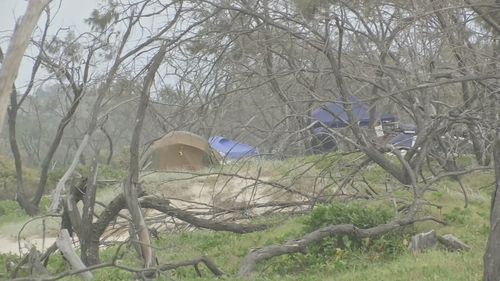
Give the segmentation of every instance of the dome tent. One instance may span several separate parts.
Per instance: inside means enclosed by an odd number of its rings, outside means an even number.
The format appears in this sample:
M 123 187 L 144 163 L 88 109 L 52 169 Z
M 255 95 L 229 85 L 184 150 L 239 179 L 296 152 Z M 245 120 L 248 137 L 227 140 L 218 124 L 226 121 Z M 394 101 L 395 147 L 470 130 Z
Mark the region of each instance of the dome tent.
M 198 135 L 184 131 L 174 131 L 164 135 L 164 136 L 153 142 L 148 150 L 145 154 L 142 166 L 148 169 L 164 171 L 180 171 L 185 170 L 194 171 L 220 163 L 220 155 L 211 148 L 206 139 Z

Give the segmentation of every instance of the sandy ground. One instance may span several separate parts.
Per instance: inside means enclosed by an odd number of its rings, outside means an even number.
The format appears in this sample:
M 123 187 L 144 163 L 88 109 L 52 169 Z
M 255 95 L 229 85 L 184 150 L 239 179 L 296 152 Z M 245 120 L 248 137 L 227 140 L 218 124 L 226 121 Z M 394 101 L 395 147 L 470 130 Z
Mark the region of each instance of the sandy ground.
M 56 238 L 54 237 L 49 237 L 44 240 L 43 238 L 30 238 L 26 240 L 21 240 L 21 254 L 25 254 L 29 251 L 30 245 L 34 245 L 38 249 L 43 252 L 47 248 L 49 247 L 55 242 Z M 10 253 L 19 255 L 19 247 L 18 242 L 14 239 L 9 238 L 5 238 L 0 236 L 0 253 L 3 254 Z
M 270 187 L 251 179 L 212 175 L 199 177 L 185 181 L 176 178 L 166 173 L 157 173 L 143 178 L 145 190 L 150 194 L 170 199 L 178 207 L 191 207 L 195 205 L 205 204 L 220 207 L 230 207 L 236 205 L 254 203 L 263 203 L 275 200 L 283 201 L 292 198 L 286 197 L 285 191 Z M 259 180 L 265 182 L 271 180 L 266 177 L 260 177 Z
M 282 190 L 267 186 L 254 180 L 235 177 L 229 177 L 212 175 L 190 178 L 192 176 L 167 173 L 156 173 L 142 177 L 143 188 L 150 194 L 170 199 L 172 205 L 179 208 L 202 211 L 207 210 L 208 206 L 216 206 L 220 208 L 229 208 L 249 204 L 270 202 L 274 200 L 281 201 L 300 199 L 291 197 Z M 57 234 L 59 222 L 54 221 L 48 229 L 45 241 L 41 238 L 41 227 L 36 223 L 32 223 L 32 229 L 22 233 L 26 240 L 21 241 L 22 253 L 28 252 L 29 245 L 34 245 L 42 251 L 53 243 Z M 12 253 L 19 254 L 19 247 L 15 237 L 23 222 L 18 225 L 1 226 L 0 231 L 0 253 Z M 121 217 L 114 229 L 110 227 L 106 232 L 103 238 L 111 240 L 123 240 L 128 238 L 127 223 Z M 121 191 L 121 187 L 109 188 L 109 192 L 100 194 L 97 200 L 108 202 Z M 149 209 L 146 214 L 146 218 L 163 215 L 158 212 Z M 261 181 L 267 181 L 270 179 L 262 176 Z M 166 219 L 161 222 L 166 227 Z M 125 210 L 121 214 L 128 215 Z M 262 209 L 257 212 L 266 211 Z

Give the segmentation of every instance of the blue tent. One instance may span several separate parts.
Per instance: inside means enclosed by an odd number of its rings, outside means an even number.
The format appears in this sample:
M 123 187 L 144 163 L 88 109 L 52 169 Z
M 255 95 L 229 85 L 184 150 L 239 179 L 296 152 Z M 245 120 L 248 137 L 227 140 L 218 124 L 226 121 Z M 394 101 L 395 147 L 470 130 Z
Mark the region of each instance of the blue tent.
M 237 142 L 233 140 L 219 136 L 214 136 L 209 138 L 209 142 L 213 149 L 220 153 L 224 158 L 232 160 L 236 160 L 245 157 L 249 157 L 258 155 L 257 149 L 249 145 Z
M 325 104 L 312 112 L 312 116 L 313 120 L 321 122 L 331 128 L 341 128 L 345 127 L 349 125 L 350 121 L 344 109 L 343 102 L 339 100 L 338 101 Z M 369 109 L 364 105 L 360 103 L 354 96 L 351 100 L 351 104 L 352 112 L 357 122 L 359 122 L 360 126 L 368 126 L 370 119 Z M 394 122 L 398 119 L 394 115 L 388 114 L 382 114 L 380 117 L 382 123 L 387 123 Z

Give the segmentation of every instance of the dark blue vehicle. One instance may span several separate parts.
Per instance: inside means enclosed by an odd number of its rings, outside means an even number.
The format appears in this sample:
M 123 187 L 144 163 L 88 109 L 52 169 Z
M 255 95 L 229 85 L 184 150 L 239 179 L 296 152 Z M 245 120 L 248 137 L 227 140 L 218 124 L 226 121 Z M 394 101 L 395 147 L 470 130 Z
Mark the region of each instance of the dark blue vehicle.
M 358 123 L 360 127 L 368 127 L 370 120 L 370 109 L 354 97 L 353 96 L 350 100 L 351 109 L 355 120 L 349 120 L 347 113 L 344 109 L 344 103 L 340 100 L 324 104 L 316 109 L 311 114 L 311 118 L 313 122 L 312 131 L 312 140 L 313 152 L 317 153 L 321 153 L 336 150 L 338 147 L 338 143 L 335 137 L 330 133 L 328 129 L 338 129 L 347 127 L 354 121 Z M 379 114 L 378 118 L 384 127 L 393 126 L 398 120 L 396 116 L 389 114 Z
M 319 122 L 324 124 L 330 128 L 340 128 L 347 127 L 351 122 L 344 109 L 343 101 L 338 100 L 338 101 L 325 104 L 314 110 L 311 115 L 312 119 L 319 124 Z M 361 127 L 365 127 L 369 125 L 370 117 L 369 108 L 359 102 L 356 98 L 351 98 L 351 104 L 352 112 L 354 117 Z M 397 121 L 397 117 L 393 115 L 389 114 L 382 114 L 379 118 L 383 124 L 392 123 Z

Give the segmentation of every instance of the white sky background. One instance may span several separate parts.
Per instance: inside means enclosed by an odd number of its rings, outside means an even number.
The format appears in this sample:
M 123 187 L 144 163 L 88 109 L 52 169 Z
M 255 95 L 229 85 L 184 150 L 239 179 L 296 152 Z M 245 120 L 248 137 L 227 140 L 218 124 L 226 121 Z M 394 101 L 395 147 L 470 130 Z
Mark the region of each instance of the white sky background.
M 51 9 L 51 16 L 53 20 L 49 29 L 49 34 L 54 34 L 59 28 L 66 27 L 70 27 L 79 33 L 89 30 L 87 26 L 84 22 L 84 19 L 89 17 L 92 10 L 98 7 L 99 0 L 53 0 L 50 5 Z M 23 0 L 0 0 L 0 45 L 5 53 L 6 52 L 9 40 L 15 25 L 16 19 L 19 19 L 25 12 L 27 1 Z M 32 64 L 24 57 L 16 82 L 20 87 L 28 81 L 30 74 Z M 42 27 L 45 22 L 45 13 L 42 13 L 38 24 Z

